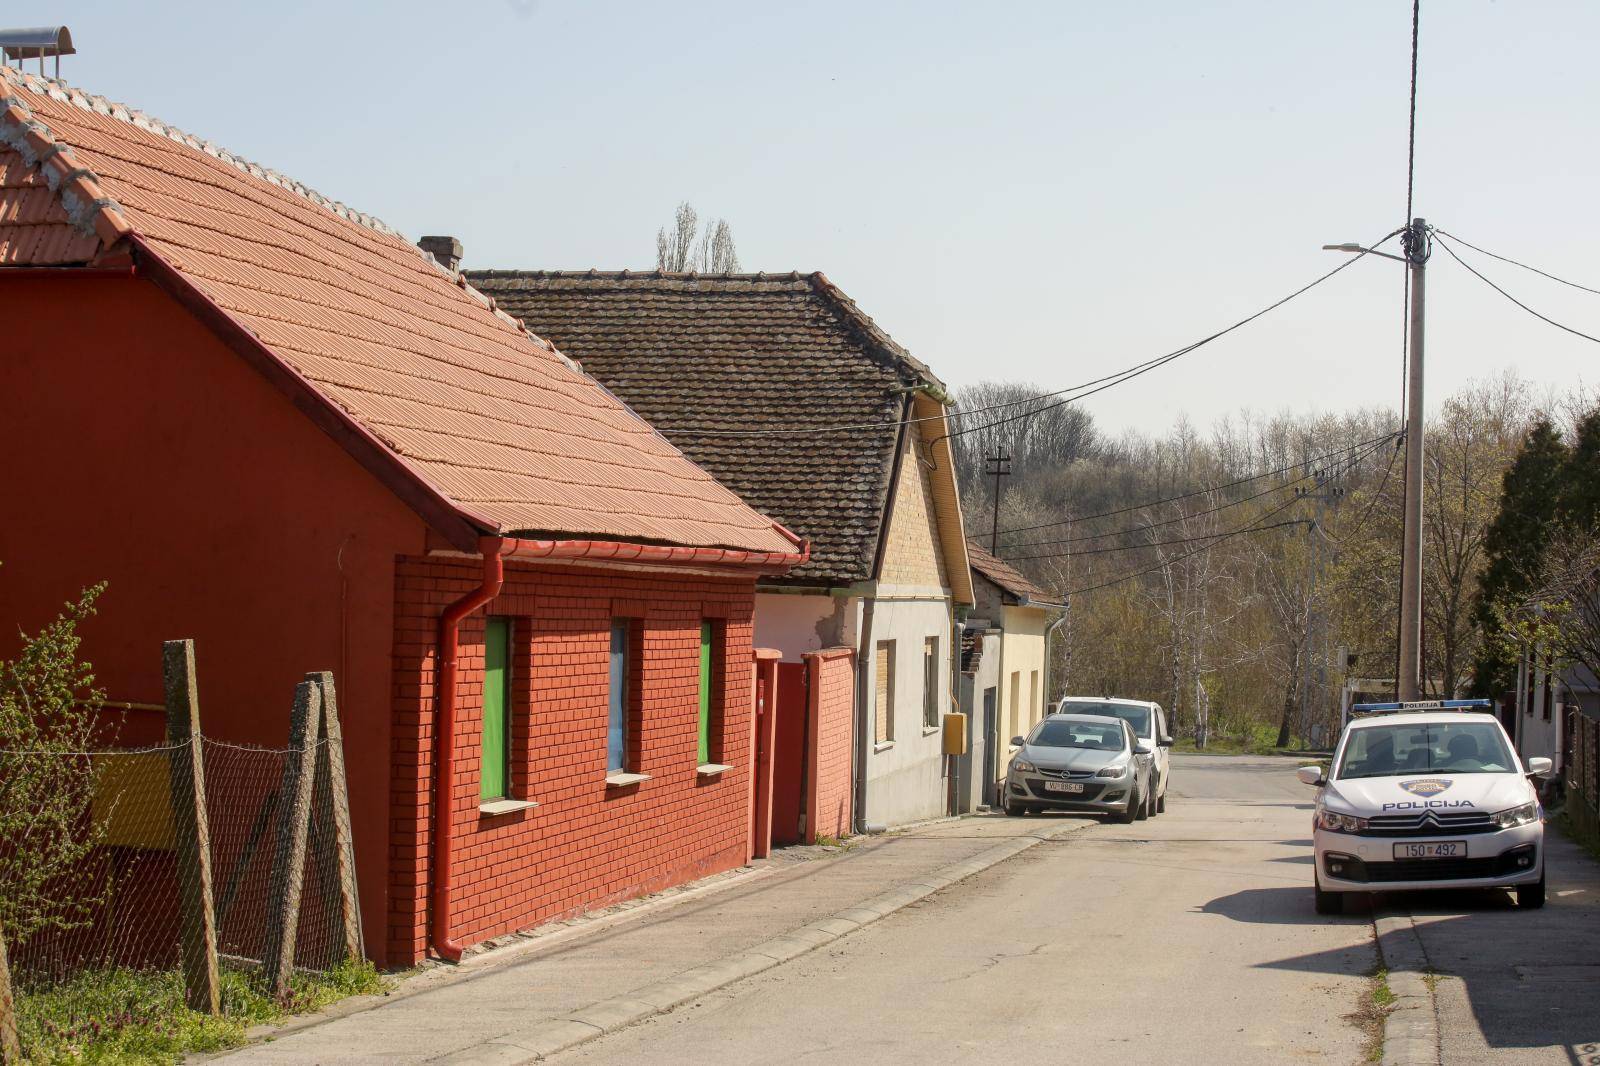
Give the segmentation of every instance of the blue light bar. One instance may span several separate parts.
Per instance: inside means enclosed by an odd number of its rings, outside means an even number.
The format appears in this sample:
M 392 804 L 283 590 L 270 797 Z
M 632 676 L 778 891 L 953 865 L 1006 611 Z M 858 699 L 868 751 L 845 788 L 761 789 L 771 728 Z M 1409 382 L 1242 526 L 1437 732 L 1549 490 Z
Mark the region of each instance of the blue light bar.
M 1490 710 L 1493 706 L 1493 701 L 1486 699 L 1454 699 L 1444 700 L 1358 704 L 1351 705 L 1351 713 L 1367 713 L 1391 711 L 1462 710 Z

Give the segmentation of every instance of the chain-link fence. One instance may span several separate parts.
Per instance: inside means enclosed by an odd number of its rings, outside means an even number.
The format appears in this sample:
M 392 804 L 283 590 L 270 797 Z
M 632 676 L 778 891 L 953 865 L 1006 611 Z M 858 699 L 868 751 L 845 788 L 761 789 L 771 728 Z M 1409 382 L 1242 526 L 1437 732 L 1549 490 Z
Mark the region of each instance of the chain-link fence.
M 1573 829 L 1581 838 L 1594 845 L 1600 845 L 1600 721 L 1575 709 L 1569 712 L 1568 723 L 1570 749 L 1565 766 L 1566 808 Z
M 37 1041 L 73 1036 L 72 1027 L 111 1024 L 162 997 L 212 1015 L 239 1014 L 241 1001 L 300 1005 L 316 977 L 358 962 L 361 950 L 338 739 L 324 734 L 303 746 L 268 750 L 205 738 L 143 749 L 78 752 L 0 750 L 0 923 L 26 1054 L 30 1035 Z M 106 998 L 130 1003 L 124 1011 Z

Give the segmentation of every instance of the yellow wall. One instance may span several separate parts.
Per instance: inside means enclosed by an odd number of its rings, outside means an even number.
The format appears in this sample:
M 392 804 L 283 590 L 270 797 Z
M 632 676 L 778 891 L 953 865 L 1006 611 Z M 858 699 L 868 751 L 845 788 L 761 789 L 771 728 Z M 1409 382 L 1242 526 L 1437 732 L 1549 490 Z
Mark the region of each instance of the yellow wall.
M 1002 741 L 1016 735 L 1025 735 L 1043 716 L 1045 676 L 1045 629 L 1050 619 L 1043 609 L 1007 606 L 1002 609 L 1002 667 L 998 697 L 1006 731 Z M 1011 711 L 1014 697 L 1018 708 L 1016 720 L 1012 722 Z M 1012 692 L 1015 678 L 1015 698 Z
M 926 588 L 949 589 L 948 571 L 937 522 L 930 471 L 919 458 L 916 443 L 920 438 L 920 425 L 908 425 L 898 482 L 888 515 L 889 524 L 879 582 L 884 585 Z

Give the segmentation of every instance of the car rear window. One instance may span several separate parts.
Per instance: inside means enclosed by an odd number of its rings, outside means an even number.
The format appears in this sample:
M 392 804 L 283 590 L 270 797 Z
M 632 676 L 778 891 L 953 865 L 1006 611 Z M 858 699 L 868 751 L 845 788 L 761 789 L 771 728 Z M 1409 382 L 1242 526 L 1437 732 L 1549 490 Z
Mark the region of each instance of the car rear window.
M 1035 746 L 1083 748 L 1099 750 L 1120 751 L 1126 749 L 1125 734 L 1119 725 L 1076 721 L 1069 719 L 1047 719 L 1037 727 L 1027 744 Z
M 1515 763 L 1506 746 L 1501 731 L 1493 721 L 1450 722 L 1423 724 L 1399 721 L 1381 725 L 1365 726 L 1352 730 L 1344 751 L 1337 776 L 1342 779 L 1407 775 L 1415 773 L 1508 773 L 1514 771 Z
M 1146 706 L 1105 702 L 1074 702 L 1062 704 L 1062 712 L 1069 713 L 1121 718 L 1129 722 L 1136 734 L 1142 737 L 1149 737 L 1150 708 Z

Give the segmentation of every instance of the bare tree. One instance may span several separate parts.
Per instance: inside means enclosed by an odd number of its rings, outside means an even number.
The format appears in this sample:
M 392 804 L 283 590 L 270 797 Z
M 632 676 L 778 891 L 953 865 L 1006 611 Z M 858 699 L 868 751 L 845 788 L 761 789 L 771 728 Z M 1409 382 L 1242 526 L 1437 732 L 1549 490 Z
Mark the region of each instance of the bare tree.
M 708 223 L 702 234 L 699 228 L 699 217 L 693 206 L 686 201 L 677 205 L 672 226 L 660 228 L 657 235 L 657 269 L 670 272 L 697 271 L 707 273 L 733 273 L 741 269 L 730 225 L 723 218 Z

